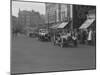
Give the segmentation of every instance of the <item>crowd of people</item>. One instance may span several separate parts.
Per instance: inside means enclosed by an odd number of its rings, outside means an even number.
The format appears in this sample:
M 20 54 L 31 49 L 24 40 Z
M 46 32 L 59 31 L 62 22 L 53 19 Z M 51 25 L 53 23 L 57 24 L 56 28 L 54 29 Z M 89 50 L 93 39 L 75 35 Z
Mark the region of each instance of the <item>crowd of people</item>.
M 95 46 L 96 44 L 96 31 L 91 28 L 87 29 L 76 29 L 70 30 L 72 29 L 67 30 L 69 29 L 56 30 L 56 31 L 51 33 L 50 36 L 51 41 L 52 41 L 55 43 L 53 44 L 58 43 L 60 42 L 58 41 L 62 42 L 60 41 L 64 42 L 64 40 L 67 40 L 67 42 L 71 40 L 73 40 L 74 45 L 77 46 L 78 46 L 78 44 L 88 45 Z M 16 33 L 13 33 L 13 36 L 17 36 L 18 32 L 14 32 Z M 33 33 L 32 34 L 33 36 Z M 37 35 L 38 35 L 38 34 L 37 33 Z M 62 39 L 63 39 L 63 40 L 62 41 Z
M 79 31 L 79 39 L 81 44 L 94 45 L 96 44 L 96 31 L 91 28 L 87 29 L 84 29 Z
M 63 38 L 70 41 L 70 39 L 72 39 L 75 46 L 79 45 L 77 44 L 81 44 L 88 45 L 95 46 L 96 42 L 96 34 L 95 30 L 94 30 L 90 28 L 88 29 L 82 29 L 78 30 L 78 29 L 71 30 L 67 30 L 59 31 L 54 34 L 53 40 L 55 43 L 55 40 L 62 40 L 59 38 Z

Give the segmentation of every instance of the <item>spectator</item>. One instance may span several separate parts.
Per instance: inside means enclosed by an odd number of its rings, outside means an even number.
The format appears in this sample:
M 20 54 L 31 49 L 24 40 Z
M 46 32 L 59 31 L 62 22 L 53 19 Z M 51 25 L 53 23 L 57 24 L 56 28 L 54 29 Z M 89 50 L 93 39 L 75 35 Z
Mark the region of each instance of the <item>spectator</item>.
M 92 37 L 93 43 L 94 46 L 96 43 L 96 33 L 94 29 Z
M 73 41 L 75 48 L 77 45 L 77 32 L 74 32 L 72 36 Z
M 85 44 L 87 39 L 87 34 L 86 30 L 83 30 L 81 34 L 82 45 L 83 44 Z
M 87 41 L 88 39 L 88 45 L 92 45 L 92 33 L 93 35 L 92 29 L 89 29 L 88 36 Z

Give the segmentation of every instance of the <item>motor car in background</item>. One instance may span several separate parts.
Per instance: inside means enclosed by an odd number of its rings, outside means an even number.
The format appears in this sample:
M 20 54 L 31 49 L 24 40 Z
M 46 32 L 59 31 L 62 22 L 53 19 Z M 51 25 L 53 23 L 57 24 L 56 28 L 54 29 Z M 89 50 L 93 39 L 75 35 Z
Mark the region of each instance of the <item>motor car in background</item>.
M 38 36 L 38 33 L 33 31 L 34 32 L 30 32 L 29 35 L 29 37 L 34 38 Z
M 38 39 L 43 41 L 44 40 L 50 41 L 50 33 L 48 29 L 39 29 L 38 38 Z

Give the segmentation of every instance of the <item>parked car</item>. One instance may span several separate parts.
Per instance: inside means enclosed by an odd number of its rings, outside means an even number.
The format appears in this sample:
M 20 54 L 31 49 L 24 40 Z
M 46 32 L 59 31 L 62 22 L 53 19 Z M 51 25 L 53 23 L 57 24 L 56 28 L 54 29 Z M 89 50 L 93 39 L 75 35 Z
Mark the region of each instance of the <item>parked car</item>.
M 38 39 L 41 40 L 48 40 L 49 42 L 50 38 L 50 34 L 48 30 L 49 29 L 40 29 L 38 35 Z
M 60 47 L 64 47 L 64 45 L 68 45 L 66 46 L 70 45 L 74 46 L 74 42 L 73 41 L 72 36 L 62 35 L 57 36 L 55 38 L 54 45 L 59 45 Z

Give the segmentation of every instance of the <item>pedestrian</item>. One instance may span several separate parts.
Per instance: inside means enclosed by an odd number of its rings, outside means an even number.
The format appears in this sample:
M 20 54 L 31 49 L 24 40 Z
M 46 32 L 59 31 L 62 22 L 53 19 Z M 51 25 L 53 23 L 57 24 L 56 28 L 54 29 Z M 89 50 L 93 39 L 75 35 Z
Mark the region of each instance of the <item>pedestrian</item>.
M 91 45 L 92 43 L 92 29 L 89 29 L 88 36 L 87 41 L 88 39 L 88 45 Z
M 75 31 L 72 35 L 73 42 L 75 47 L 77 47 L 77 32 Z
M 57 33 L 54 33 L 53 38 L 53 40 L 52 40 L 54 44 L 55 45 L 56 45 L 57 35 Z
M 79 39 L 81 45 L 83 42 L 83 30 L 81 28 L 79 35 L 79 37 L 80 41 Z
M 83 34 L 82 40 L 83 38 L 82 44 L 83 44 L 87 43 L 85 42 L 87 39 L 87 35 L 85 30 L 83 30 L 82 36 Z
M 77 45 L 77 39 L 75 35 L 75 33 L 72 37 L 74 46 L 76 47 Z
M 93 41 L 92 43 L 95 47 L 96 41 L 96 34 L 95 29 L 92 34 L 92 39 Z

